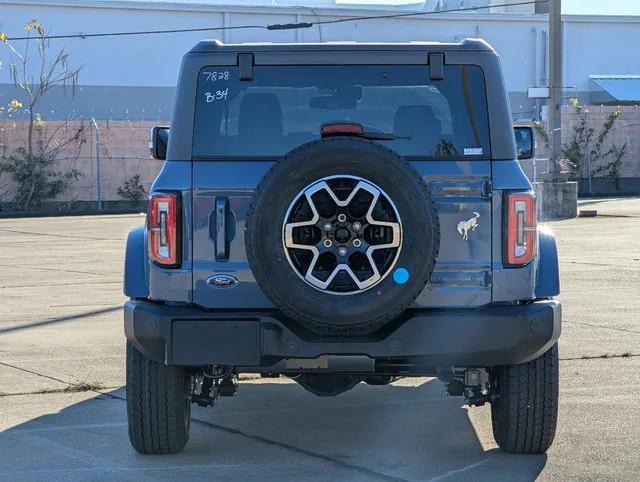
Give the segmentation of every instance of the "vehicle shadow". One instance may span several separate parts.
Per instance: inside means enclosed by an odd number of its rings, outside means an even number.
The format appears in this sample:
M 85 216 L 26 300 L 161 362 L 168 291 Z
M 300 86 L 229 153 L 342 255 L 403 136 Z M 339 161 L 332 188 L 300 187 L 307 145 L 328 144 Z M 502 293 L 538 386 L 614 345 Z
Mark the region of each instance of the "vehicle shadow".
M 546 456 L 517 456 L 504 454 L 493 444 L 488 407 L 478 408 L 471 420 L 461 398 L 444 396 L 441 382 L 431 379 L 406 379 L 389 386 L 378 387 L 361 384 L 349 392 L 334 398 L 316 397 L 289 380 L 242 381 L 237 398 L 221 398 L 214 409 L 193 408 L 191 440 L 183 453 L 171 456 L 139 456 L 130 446 L 127 437 L 125 391 L 119 390 L 67 405 L 57 412 L 38 417 L 0 433 L 0 479 L 44 478 L 48 479 L 132 477 L 205 479 L 214 477 L 219 479 L 392 480 L 535 480 L 546 464 Z M 37 461 L 24 455 L 38 453 Z

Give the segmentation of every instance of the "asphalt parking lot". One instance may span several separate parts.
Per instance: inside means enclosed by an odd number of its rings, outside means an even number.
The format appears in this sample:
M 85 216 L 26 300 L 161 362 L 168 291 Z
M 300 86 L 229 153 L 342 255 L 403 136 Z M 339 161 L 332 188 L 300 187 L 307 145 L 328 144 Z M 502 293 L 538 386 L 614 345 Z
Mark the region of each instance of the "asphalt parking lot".
M 459 398 L 446 397 L 437 379 L 406 379 L 386 387 L 361 386 L 332 400 L 317 398 L 290 381 L 243 381 L 237 398 L 221 400 L 215 409 L 195 409 L 191 440 L 184 453 L 174 456 L 141 457 L 129 446 L 125 414 L 124 345 L 120 307 L 124 300 L 121 288 L 124 242 L 128 229 L 143 222 L 141 215 L 13 219 L 0 219 L 0 297 L 0 480 L 150 479 L 367 480 L 430 480 L 637 479 L 640 475 L 640 229 L 640 198 L 587 202 L 589 209 L 598 209 L 601 216 L 551 223 L 560 245 L 564 325 L 561 340 L 561 396 L 557 440 L 546 456 L 510 456 L 499 452 L 492 438 L 489 407 L 468 409 Z

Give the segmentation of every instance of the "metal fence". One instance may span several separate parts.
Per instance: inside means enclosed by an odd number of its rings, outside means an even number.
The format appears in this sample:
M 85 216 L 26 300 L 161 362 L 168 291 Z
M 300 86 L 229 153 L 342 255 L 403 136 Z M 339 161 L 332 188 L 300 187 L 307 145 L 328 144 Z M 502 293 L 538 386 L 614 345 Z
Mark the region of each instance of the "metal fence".
M 151 159 L 148 150 L 148 130 L 157 121 L 139 122 L 90 120 L 92 121 L 54 121 L 45 123 L 48 132 L 42 136 L 54 146 L 62 144 L 80 130 L 81 134 L 77 141 L 71 142 L 58 152 L 54 150 L 56 160 L 47 169 L 52 173 L 78 172 L 77 179 L 71 182 L 66 190 L 53 200 L 58 203 L 94 203 L 96 208 L 101 208 L 105 202 L 130 201 L 130 197 L 122 194 L 126 190 L 128 182 L 129 192 L 138 185 L 146 191 L 161 168 L 162 162 Z M 3 129 L 3 139 L 0 143 L 6 146 L 3 162 L 9 162 L 7 155 L 27 145 L 28 127 L 27 122 L 17 121 L 0 121 L 0 129 Z M 8 170 L 0 165 L 0 202 L 6 205 L 14 199 L 17 187 Z
M 53 201 L 69 206 L 74 203 L 90 205 L 95 209 L 131 200 L 122 194 L 127 184 L 131 187 L 135 179 L 144 190 L 148 190 L 151 183 L 161 168 L 162 162 L 154 160 L 148 154 L 148 132 L 153 125 L 169 123 L 161 120 L 116 121 L 92 119 L 88 121 L 45 121 L 45 127 L 55 142 L 62 142 L 76 131 L 82 129 L 81 141 L 70 145 L 56 154 L 56 162 L 50 167 L 53 172 L 78 171 L 78 178 Z M 621 146 L 626 144 L 626 153 L 620 168 L 620 179 L 616 186 L 603 172 L 597 173 L 598 164 L 592 161 L 590 154 L 593 145 L 585 146 L 586 157 L 582 161 L 582 170 L 577 176 L 582 194 L 612 194 L 618 192 L 640 192 L 640 108 L 633 106 L 614 107 L 610 106 L 589 107 L 586 126 L 600 132 L 609 115 L 616 110 L 620 110 L 620 115 L 609 135 L 604 151 L 612 145 Z M 5 153 L 26 145 L 28 126 L 26 119 L 0 119 L 0 146 L 6 146 Z M 536 158 L 532 161 L 522 161 L 523 168 L 532 181 L 540 181 L 551 168 L 543 138 L 538 138 Z M 0 204 L 5 206 L 15 198 L 16 186 L 6 169 L 0 163 Z M 579 117 L 571 106 L 564 106 L 563 111 L 563 142 L 568 143 L 580 125 Z M 595 136 L 591 142 L 596 142 Z

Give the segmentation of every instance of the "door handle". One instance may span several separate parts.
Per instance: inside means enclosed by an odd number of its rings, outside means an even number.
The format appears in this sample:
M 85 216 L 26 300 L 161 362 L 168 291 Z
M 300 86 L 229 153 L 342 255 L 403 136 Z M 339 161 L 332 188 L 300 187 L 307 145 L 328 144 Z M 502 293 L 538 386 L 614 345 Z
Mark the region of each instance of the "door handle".
M 215 257 L 217 261 L 224 261 L 229 259 L 229 252 L 227 232 L 227 218 L 229 206 L 228 198 L 224 197 L 216 197 L 215 206 L 216 231 L 215 242 Z

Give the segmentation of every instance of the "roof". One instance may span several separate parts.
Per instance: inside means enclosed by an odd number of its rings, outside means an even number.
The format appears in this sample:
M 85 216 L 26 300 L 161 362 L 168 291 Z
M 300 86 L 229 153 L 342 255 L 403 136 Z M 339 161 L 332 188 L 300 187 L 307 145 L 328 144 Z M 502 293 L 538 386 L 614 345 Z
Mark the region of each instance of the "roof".
M 594 83 L 617 101 L 626 102 L 635 102 L 640 101 L 640 75 L 590 75 L 589 77 Z
M 382 43 L 360 42 L 333 42 L 311 43 L 274 43 L 266 42 L 254 43 L 226 44 L 216 40 L 204 40 L 198 43 L 190 52 L 195 53 L 215 52 L 224 51 L 236 51 L 307 50 L 321 51 L 350 50 L 405 50 L 472 51 L 493 52 L 494 50 L 487 42 L 481 39 L 465 39 L 458 42 L 447 43 L 437 42 L 396 42 Z

